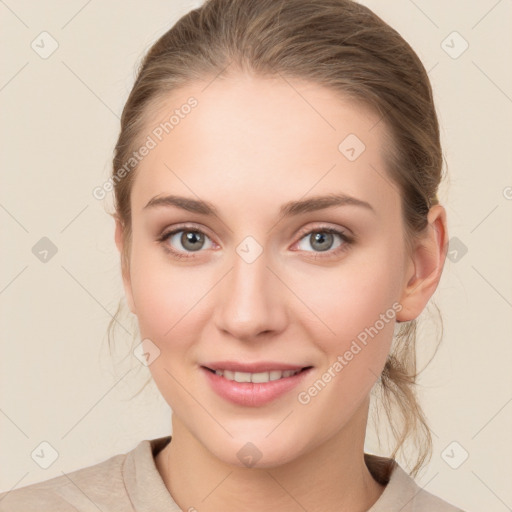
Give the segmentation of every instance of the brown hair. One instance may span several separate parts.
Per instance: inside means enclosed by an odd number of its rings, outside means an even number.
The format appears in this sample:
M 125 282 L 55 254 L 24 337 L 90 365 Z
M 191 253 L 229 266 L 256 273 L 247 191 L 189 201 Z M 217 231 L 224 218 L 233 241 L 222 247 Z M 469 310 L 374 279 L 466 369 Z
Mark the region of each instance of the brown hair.
M 413 240 L 425 231 L 430 206 L 438 203 L 437 191 L 442 175 L 442 155 L 438 123 L 430 82 L 425 68 L 409 44 L 392 28 L 366 7 L 350 0 L 207 0 L 204 5 L 187 13 L 149 49 L 140 66 L 135 83 L 123 110 L 119 137 L 115 149 L 112 173 L 115 201 L 115 215 L 123 223 L 125 241 L 122 262 L 123 273 L 128 266 L 131 234 L 130 194 L 137 167 L 120 179 L 118 173 L 145 135 L 149 116 L 170 92 L 201 80 L 226 78 L 238 72 L 249 72 L 257 76 L 297 78 L 321 85 L 372 108 L 387 128 L 392 142 L 386 150 L 388 174 L 401 191 L 406 243 L 411 250 Z M 430 431 L 416 396 L 416 320 L 401 324 L 378 384 L 383 407 L 396 442 L 392 458 L 407 440 L 415 436 L 418 455 L 411 473 L 415 475 L 431 455 L 432 443 Z M 116 320 L 115 316 L 109 326 L 109 333 Z

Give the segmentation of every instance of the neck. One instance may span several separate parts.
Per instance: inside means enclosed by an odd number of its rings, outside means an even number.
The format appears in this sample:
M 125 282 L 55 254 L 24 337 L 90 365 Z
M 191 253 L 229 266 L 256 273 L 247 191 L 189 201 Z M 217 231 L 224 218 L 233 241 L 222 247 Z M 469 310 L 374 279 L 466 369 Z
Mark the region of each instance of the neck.
M 301 510 L 329 512 L 363 512 L 369 510 L 385 488 L 374 480 L 364 461 L 364 438 L 368 408 L 354 416 L 350 425 L 312 450 L 288 463 L 273 468 L 246 468 L 227 464 L 212 455 L 188 430 L 180 421 L 173 417 L 173 433 L 171 443 L 156 456 L 157 467 L 171 495 L 182 510 L 200 510 L 205 512 L 222 510 L 226 512 L 244 510 L 248 511 L 275 510 L 286 512 Z

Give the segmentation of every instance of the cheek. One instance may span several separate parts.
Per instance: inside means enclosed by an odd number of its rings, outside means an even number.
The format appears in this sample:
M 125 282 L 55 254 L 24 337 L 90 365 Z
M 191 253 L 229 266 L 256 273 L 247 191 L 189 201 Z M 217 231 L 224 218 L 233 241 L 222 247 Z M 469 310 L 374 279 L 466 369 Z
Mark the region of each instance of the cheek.
M 187 395 L 183 393 L 183 386 L 187 389 L 192 389 L 194 382 L 194 347 L 201 334 L 201 330 L 208 317 L 204 310 L 206 302 L 205 297 L 208 288 L 196 273 L 168 262 L 165 254 L 161 255 L 140 250 L 132 254 L 131 277 L 132 289 L 141 339 L 149 339 L 159 349 L 158 356 L 149 364 L 149 369 L 156 385 L 171 408 L 178 411 L 185 410 L 187 405 Z
M 324 361 L 313 379 L 300 389 L 297 400 L 304 409 L 304 417 L 312 429 L 315 428 L 315 418 L 322 417 L 326 435 L 334 432 L 347 422 L 366 399 L 382 371 L 392 344 L 397 312 L 402 308 L 395 298 L 393 280 L 383 269 L 375 267 L 364 271 L 364 276 L 352 272 L 330 280 L 329 286 L 338 288 L 327 295 L 320 285 L 315 295 L 312 289 L 308 298 L 313 310 L 320 312 L 319 316 L 329 328 L 314 326 L 313 320 L 308 324 L 310 338 L 325 355 Z M 319 336 L 319 328 L 324 333 Z
M 357 257 L 349 258 L 337 268 L 320 274 L 317 269 L 314 277 L 295 281 L 293 287 L 301 297 L 307 297 L 308 310 L 303 317 L 302 324 L 308 329 L 309 338 L 326 356 L 319 373 L 321 382 L 304 397 L 304 401 L 322 394 L 321 398 L 314 398 L 316 403 L 326 407 L 341 400 L 346 408 L 356 407 L 369 391 L 382 371 L 392 343 L 396 318 L 401 306 L 398 301 L 400 294 L 400 257 L 391 244 L 373 245 L 371 251 L 357 253 Z M 341 408 L 339 414 L 344 414 L 345 408 Z M 324 386 L 330 389 L 324 393 Z M 310 312 L 316 312 L 314 317 Z
M 144 249 L 138 248 L 132 252 L 131 271 L 131 286 L 141 338 L 148 338 L 154 342 L 163 354 L 175 355 L 181 352 L 181 364 L 185 362 L 183 358 L 192 357 L 191 349 L 201 336 L 201 330 L 207 323 L 211 315 L 208 309 L 210 302 L 209 294 L 214 286 L 216 278 L 206 267 L 189 267 L 170 262 L 164 250 Z M 178 359 L 171 357 L 166 359 L 170 364 Z
M 186 273 L 181 269 L 170 265 L 163 250 L 151 248 L 144 249 L 142 244 L 134 245 L 131 262 L 131 288 L 142 338 L 154 339 L 157 344 L 170 336 L 179 324 L 180 318 L 186 317 L 186 310 L 190 308 L 189 304 L 195 295 L 193 286 L 187 285 Z
M 292 276 L 298 273 L 292 272 L 288 277 L 288 282 L 299 297 L 304 297 L 307 308 L 304 312 L 310 326 L 312 340 L 317 339 L 321 332 L 321 339 L 334 348 L 342 349 L 345 343 L 361 334 L 362 338 L 366 329 L 376 324 L 385 338 L 392 334 L 394 321 L 399 304 L 401 275 L 397 256 L 385 251 L 384 247 L 380 250 L 374 247 L 365 254 L 352 254 L 336 268 L 318 270 L 312 269 L 308 275 L 303 274 L 299 279 Z M 386 315 L 385 325 L 380 321 L 382 314 Z M 390 260 L 397 262 L 393 266 L 389 265 Z M 322 324 L 319 328 L 319 320 Z

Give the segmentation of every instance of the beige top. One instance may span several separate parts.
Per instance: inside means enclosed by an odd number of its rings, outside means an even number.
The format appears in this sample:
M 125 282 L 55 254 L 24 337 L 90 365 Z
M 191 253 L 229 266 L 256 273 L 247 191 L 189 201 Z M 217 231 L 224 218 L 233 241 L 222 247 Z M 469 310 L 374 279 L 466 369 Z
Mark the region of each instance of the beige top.
M 44 481 L 6 492 L 0 494 L 0 511 L 5 512 L 122 512 L 181 512 L 165 485 L 155 464 L 154 456 L 170 442 L 171 436 L 149 440 L 143 440 L 132 450 L 125 454 L 118 454 L 100 463 Z M 394 460 L 365 453 L 365 462 L 375 479 L 386 486 L 381 496 L 368 512 L 464 512 L 420 488 L 415 482 Z

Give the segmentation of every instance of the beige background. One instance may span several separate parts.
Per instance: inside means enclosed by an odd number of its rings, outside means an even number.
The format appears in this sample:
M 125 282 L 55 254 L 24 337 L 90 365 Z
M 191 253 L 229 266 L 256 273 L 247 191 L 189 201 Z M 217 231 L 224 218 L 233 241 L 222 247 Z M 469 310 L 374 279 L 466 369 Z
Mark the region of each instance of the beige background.
M 145 368 L 122 348 L 130 344 L 130 336 L 118 329 L 118 354 L 112 360 L 106 345 L 106 328 L 122 292 L 112 221 L 105 212 L 110 203 L 97 201 L 91 191 L 106 180 L 122 107 L 134 78 L 135 67 L 147 47 L 194 4 L 186 1 L 1 1 L 3 63 L 0 79 L 0 99 L 2 111 L 0 215 L 1 229 L 0 304 L 2 332 L 0 367 L 0 491 L 22 486 L 90 465 L 133 448 L 138 441 L 168 434 L 170 411 L 153 385 L 131 400 L 149 374 Z M 470 511 L 504 511 L 512 509 L 512 371 L 512 314 L 511 231 L 512 189 L 511 161 L 512 121 L 512 5 L 510 0 L 449 1 L 439 0 L 364 1 L 406 38 L 421 57 L 434 85 L 450 182 L 443 183 L 441 199 L 448 213 L 452 252 L 435 298 L 443 313 L 445 330 L 441 348 L 422 378 L 421 396 L 434 433 L 433 459 L 417 480 L 428 490 Z M 40 467 L 30 455 L 46 440 L 59 454 L 48 470 Z M 48 237 L 59 251 L 44 264 L 31 251 L 42 237 Z M 49 36 L 39 36 L 45 30 L 59 43 L 55 52 L 44 60 L 30 45 L 51 48 Z M 470 456 L 457 470 L 449 466 L 459 463 L 466 451 Z M 426 328 L 421 345 L 433 342 Z M 368 450 L 376 450 L 374 438 L 368 436 Z M 470 47 L 455 59 L 466 40 Z M 123 324 L 128 332 L 134 330 L 128 319 Z

